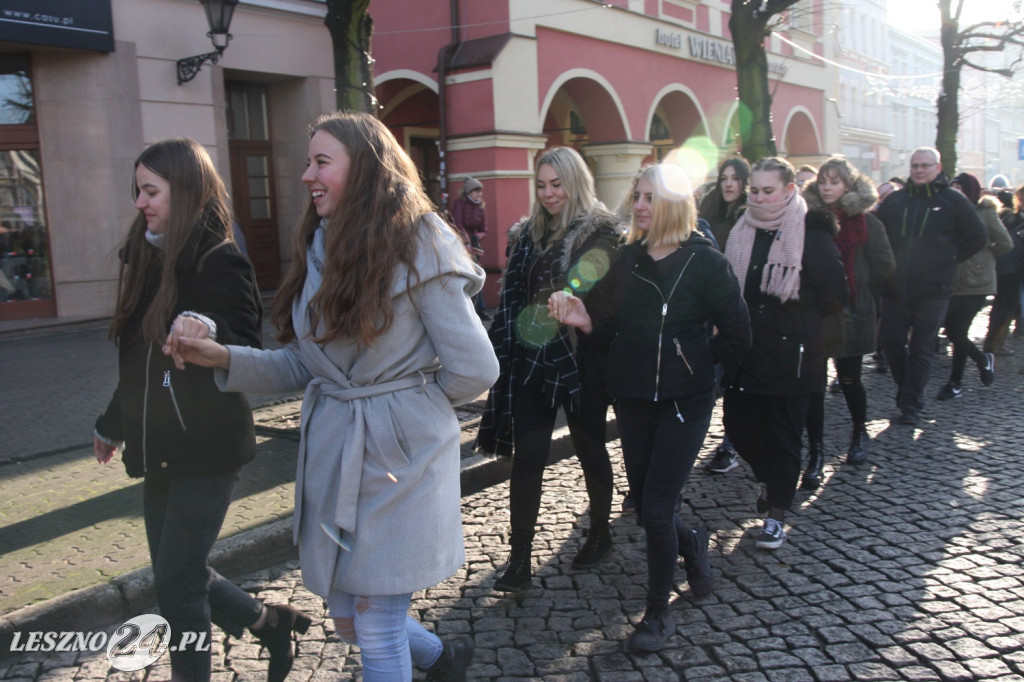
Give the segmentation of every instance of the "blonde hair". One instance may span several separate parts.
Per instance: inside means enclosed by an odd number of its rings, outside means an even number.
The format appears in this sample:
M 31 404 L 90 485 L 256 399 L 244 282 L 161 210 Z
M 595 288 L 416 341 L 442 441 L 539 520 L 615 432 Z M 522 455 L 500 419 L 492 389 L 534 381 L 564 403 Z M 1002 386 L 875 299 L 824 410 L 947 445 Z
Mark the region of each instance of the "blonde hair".
M 565 235 L 572 220 L 593 211 L 599 204 L 596 196 L 593 177 L 585 161 L 576 150 L 569 147 L 555 147 L 542 152 L 535 165 L 535 179 L 541 165 L 549 165 L 554 169 L 565 193 L 567 201 L 564 210 L 557 216 L 551 216 L 539 201 L 535 200 L 531 214 L 529 234 L 535 245 L 539 247 L 544 244 L 550 245 L 556 243 Z
M 627 244 L 644 239 L 649 246 L 675 245 L 686 241 L 696 228 L 697 211 L 689 178 L 681 168 L 672 164 L 657 164 L 643 167 L 635 174 L 629 195 L 635 203 L 638 197 L 637 186 L 641 180 L 648 180 L 652 186 L 651 215 L 648 231 L 642 231 L 637 227 L 635 218 L 631 220 L 626 240 Z

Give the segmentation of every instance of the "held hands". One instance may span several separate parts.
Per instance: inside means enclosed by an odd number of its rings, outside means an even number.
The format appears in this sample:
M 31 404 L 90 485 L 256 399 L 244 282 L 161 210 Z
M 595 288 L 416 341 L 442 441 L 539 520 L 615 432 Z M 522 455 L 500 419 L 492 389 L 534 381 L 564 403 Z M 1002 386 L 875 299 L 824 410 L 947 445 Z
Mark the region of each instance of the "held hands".
M 564 291 L 555 291 L 548 299 L 548 307 L 549 315 L 560 323 L 579 328 L 585 335 L 592 332 L 592 321 L 581 299 Z
M 229 368 L 230 354 L 226 347 L 208 338 L 209 328 L 199 319 L 179 315 L 174 321 L 169 335 L 162 350 L 165 355 L 171 356 L 177 368 L 184 370 L 186 362 L 200 366 Z
M 103 464 L 107 464 L 112 458 L 116 451 L 116 447 L 102 441 L 96 436 L 94 434 L 94 455 L 98 463 Z

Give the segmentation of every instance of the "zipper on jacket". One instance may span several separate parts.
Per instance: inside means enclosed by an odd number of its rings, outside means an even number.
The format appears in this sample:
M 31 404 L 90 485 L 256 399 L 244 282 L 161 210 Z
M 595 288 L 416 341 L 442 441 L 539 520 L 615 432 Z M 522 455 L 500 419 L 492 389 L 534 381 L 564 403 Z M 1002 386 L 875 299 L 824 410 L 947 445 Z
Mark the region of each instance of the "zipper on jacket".
M 172 383 L 171 384 L 170 370 L 164 370 L 163 386 L 169 389 L 169 394 L 180 424 L 183 431 L 188 429 L 187 428 L 184 422 L 179 406 L 177 402 Z
M 675 345 L 677 353 L 682 359 L 687 368 L 691 375 L 694 373 L 692 368 L 690 364 L 684 354 L 680 343 L 676 337 L 673 337 L 673 341 Z
M 668 312 L 668 303 L 681 280 L 682 276 L 695 256 L 692 252 L 680 272 L 667 298 L 662 292 L 657 283 L 638 274 L 634 268 L 633 273 L 637 278 L 644 282 L 651 284 L 659 294 L 663 301 L 661 312 L 661 318 L 658 336 L 658 346 L 657 353 L 654 401 L 658 401 L 660 386 L 660 373 L 663 337 L 665 320 Z
M 804 344 L 800 342 L 799 346 L 798 361 L 797 372 L 796 376 L 799 380 L 801 378 L 802 362 L 804 354 Z
M 685 418 L 681 415 L 681 411 L 679 409 L 678 402 L 673 399 L 673 404 L 675 408 L 676 412 L 676 416 L 681 423 L 685 423 Z
M 148 398 L 149 382 L 150 378 L 149 371 L 153 344 L 150 342 L 147 352 L 145 375 L 145 386 L 143 404 L 142 427 L 142 456 L 143 472 L 147 473 L 147 432 Z

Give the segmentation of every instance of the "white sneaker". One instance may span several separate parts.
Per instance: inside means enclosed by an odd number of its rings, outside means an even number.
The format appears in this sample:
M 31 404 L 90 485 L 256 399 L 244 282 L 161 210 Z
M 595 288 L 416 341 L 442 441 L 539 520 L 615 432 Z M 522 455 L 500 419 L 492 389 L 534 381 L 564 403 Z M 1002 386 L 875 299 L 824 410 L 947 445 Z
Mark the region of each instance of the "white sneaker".
M 764 549 L 776 549 L 786 542 L 787 537 L 782 524 L 778 521 L 768 517 L 765 522 L 762 530 L 756 541 L 756 547 Z

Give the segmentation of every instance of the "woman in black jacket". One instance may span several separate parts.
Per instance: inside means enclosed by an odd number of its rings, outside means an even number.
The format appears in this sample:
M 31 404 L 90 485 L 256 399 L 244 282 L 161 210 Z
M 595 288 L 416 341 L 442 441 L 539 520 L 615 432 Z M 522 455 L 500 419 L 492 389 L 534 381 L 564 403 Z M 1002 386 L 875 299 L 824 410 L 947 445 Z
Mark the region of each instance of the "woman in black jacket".
M 191 138 L 159 141 L 145 150 L 135 162 L 134 186 L 137 214 L 122 245 L 118 296 L 110 334 L 119 346 L 119 384 L 106 410 L 95 423 L 94 454 L 103 465 L 123 446 L 123 460 L 129 477 L 143 477 L 144 518 L 152 563 L 158 604 L 176 644 L 183 633 L 195 633 L 199 639 L 192 645 L 170 651 L 173 680 L 209 680 L 211 621 L 238 638 L 248 626 L 270 653 L 269 680 L 283 680 L 293 665 L 292 631 L 308 629 L 311 618 L 287 605 L 264 605 L 208 567 L 207 558 L 220 530 L 242 467 L 256 455 L 252 413 L 244 394 L 219 392 L 210 369 L 191 366 L 179 371 L 161 351 L 172 320 L 180 314 L 198 319 L 207 335 L 221 342 L 260 347 L 262 308 L 251 264 L 232 241 L 226 191 L 205 149 Z
M 822 316 L 840 311 L 848 296 L 844 267 L 833 238 L 836 232 L 836 218 L 828 211 L 810 211 L 796 189 L 794 167 L 783 158 L 771 157 L 758 161 L 752 169 L 747 208 L 730 235 L 725 252 L 739 279 L 750 314 L 753 344 L 737 366 L 726 369 L 723 422 L 728 436 L 763 487 L 756 504 L 759 513 L 768 513 L 756 546 L 773 550 L 785 543 L 784 514 L 794 500 L 800 469 L 800 454 L 803 425 L 812 394 L 823 389 L 825 378 L 825 351 L 822 333 Z
M 703 529 L 689 528 L 675 512 L 676 502 L 706 436 L 714 403 L 715 363 L 738 359 L 750 344 L 749 321 L 737 280 L 724 256 L 696 231 L 696 213 L 689 182 L 681 169 L 668 164 L 647 167 L 633 183 L 633 216 L 627 240 L 609 274 L 597 284 L 585 303 L 578 297 L 564 293 L 553 295 L 548 303 L 553 317 L 580 329 L 586 335 L 581 342 L 595 348 L 608 348 L 608 391 L 613 396 L 628 479 L 639 522 L 646 530 L 649 583 L 646 612 L 628 642 L 629 651 L 658 652 L 674 630 L 669 601 L 677 556 L 683 556 L 690 590 L 698 597 L 710 593 L 714 582 L 707 559 L 708 535 Z M 717 331 L 709 335 L 709 323 Z

